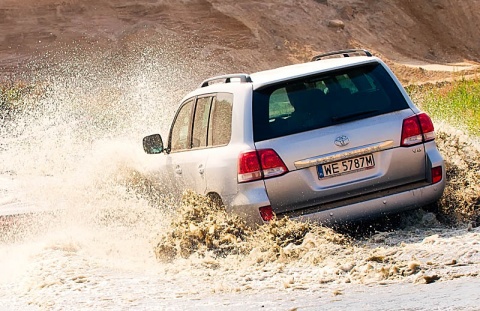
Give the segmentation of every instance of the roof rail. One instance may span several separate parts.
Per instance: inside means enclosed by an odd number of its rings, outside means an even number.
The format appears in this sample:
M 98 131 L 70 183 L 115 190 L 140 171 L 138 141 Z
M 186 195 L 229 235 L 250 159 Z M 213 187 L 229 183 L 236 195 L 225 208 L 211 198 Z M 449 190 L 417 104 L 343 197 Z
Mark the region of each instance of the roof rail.
M 348 50 L 343 50 L 335 51 L 318 55 L 313 57 L 310 61 L 315 61 L 320 60 L 325 58 L 340 57 L 361 56 L 366 56 L 371 57 L 372 55 L 368 50 L 362 49 L 346 49 Z
M 211 84 L 210 83 L 210 82 L 219 80 L 223 80 L 223 83 L 231 83 L 233 78 L 234 79 L 239 79 L 241 83 L 249 82 L 253 82 L 252 81 L 249 75 L 244 73 L 239 73 L 241 74 L 232 74 L 217 76 L 204 80 L 200 85 L 200 87 L 205 87 Z

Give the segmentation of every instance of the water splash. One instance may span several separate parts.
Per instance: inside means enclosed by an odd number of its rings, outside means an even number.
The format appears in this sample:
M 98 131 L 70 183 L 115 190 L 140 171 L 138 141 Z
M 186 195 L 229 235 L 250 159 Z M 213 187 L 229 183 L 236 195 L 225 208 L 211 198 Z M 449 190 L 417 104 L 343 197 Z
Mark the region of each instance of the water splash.
M 10 186 L 0 185 L 2 190 L 8 192 L 15 204 L 27 204 L 31 212 L 47 211 L 56 214 L 59 223 L 64 227 L 74 224 L 82 224 L 87 227 L 100 223 L 135 228 L 145 226 L 135 234 L 150 232 L 148 228 L 162 221 L 172 205 L 170 195 L 163 193 L 161 187 L 145 172 L 150 164 L 141 147 L 142 137 L 153 132 L 167 133 L 171 119 L 180 99 L 180 89 L 186 85 L 179 82 L 180 73 L 189 67 L 175 59 L 174 53 L 152 48 L 139 49 L 137 57 L 115 54 L 90 53 L 74 48 L 69 50 L 67 60 L 45 68 L 41 66 L 33 68 L 24 79 L 34 88 L 15 102 L 19 108 L 11 118 L 1 125 L 2 152 L 0 156 L 0 171 Z M 35 221 L 19 227 L 41 227 L 51 221 L 38 216 Z M 2 223 L 2 229 L 12 226 L 3 225 L 13 220 L 8 216 Z M 15 235 L 18 239 L 22 232 L 31 231 L 18 229 Z
M 476 226 L 480 224 L 480 146 L 475 139 L 452 127 L 447 124 L 443 124 L 438 132 L 437 144 L 445 159 L 446 165 L 446 174 L 447 182 L 445 191 L 443 196 L 438 203 L 438 211 L 441 217 L 446 221 L 453 224 L 471 223 Z
M 414 230 L 374 233 L 365 240 L 352 238 L 328 228 L 283 219 L 258 228 L 248 228 L 241 219 L 213 207 L 205 198 L 189 194 L 181 206 L 156 181 L 149 158 L 141 149 L 141 137 L 154 132 L 166 133 L 179 99 L 187 88 L 184 76 L 192 74 L 188 64 L 183 64 L 162 50 L 146 49 L 136 58 L 123 58 L 117 55 L 72 54 L 70 61 L 40 71 L 30 79 L 40 89 L 24 101 L 25 109 L 4 125 L 1 132 L 2 146 L 0 169 L 1 175 L 14 183 L 7 191 L 19 201 L 31 203 L 34 208 L 48 213 L 28 215 L 12 227 L 9 219 L 0 219 L 4 229 L 1 250 L 0 265 L 5 284 L 13 280 L 22 280 L 21 286 L 15 289 L 41 305 L 55 299 L 57 294 L 92 279 L 101 284 L 103 269 L 146 270 L 172 277 L 185 270 L 192 270 L 194 275 L 213 283 L 227 275 L 231 277 L 231 284 L 221 285 L 219 291 L 231 291 L 261 288 L 260 282 L 265 279 L 279 283 L 284 289 L 300 289 L 309 284 L 340 284 L 391 281 L 427 282 L 435 279 L 435 269 L 440 269 L 450 258 L 443 251 L 445 245 L 454 245 L 463 250 L 455 260 L 477 262 L 463 245 L 463 239 L 451 237 L 441 228 L 424 227 L 418 222 L 413 224 Z M 450 162 L 457 158 L 473 163 L 478 159 L 476 146 L 466 146 L 462 155 L 454 148 L 455 134 L 448 129 L 446 136 L 439 134 L 438 142 Z M 456 213 L 461 192 L 459 187 L 447 201 L 446 216 Z M 462 174 L 473 170 L 458 162 L 453 175 L 463 180 Z M 424 240 L 425 236 L 438 233 L 445 235 Z M 471 189 L 478 189 L 478 181 L 470 182 Z M 467 199 L 465 207 L 471 208 L 472 199 Z M 446 278 L 458 275 L 446 273 L 440 277 Z M 21 263 L 22 267 L 13 269 L 15 262 Z M 479 238 L 472 234 L 469 238 L 475 241 Z M 431 251 L 432 244 L 440 246 Z M 70 278 L 62 283 L 65 274 Z M 52 298 L 44 297 L 46 291 Z

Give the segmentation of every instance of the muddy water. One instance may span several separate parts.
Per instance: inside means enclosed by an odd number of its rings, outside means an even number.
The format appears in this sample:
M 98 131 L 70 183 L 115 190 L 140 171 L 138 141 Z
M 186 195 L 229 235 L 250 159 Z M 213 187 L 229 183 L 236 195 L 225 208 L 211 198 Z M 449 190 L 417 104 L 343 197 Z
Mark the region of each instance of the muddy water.
M 403 215 L 394 230 L 373 229 L 366 234 L 342 233 L 315 225 L 281 220 L 259 228 L 249 228 L 239 219 L 212 208 L 206 198 L 187 193 L 180 205 L 154 181 L 148 159 L 141 149 L 141 137 L 156 131 L 165 134 L 175 107 L 179 81 L 166 82 L 164 72 L 171 71 L 158 56 L 157 62 L 139 63 L 112 73 L 107 63 L 99 63 L 94 70 L 81 67 L 84 61 L 59 69 L 41 83 L 39 91 L 24 99 L 25 109 L 1 128 L 2 141 L 0 159 L 0 226 L 0 309 L 10 310 L 119 309 L 155 310 L 206 309 L 317 309 L 321 306 L 331 309 L 457 309 L 474 310 L 479 306 L 480 232 L 476 226 L 478 207 L 478 149 L 471 139 L 446 126 L 438 141 L 450 162 L 454 184 L 437 215 L 421 211 Z M 20 217 L 4 216 L 11 210 L 33 211 Z

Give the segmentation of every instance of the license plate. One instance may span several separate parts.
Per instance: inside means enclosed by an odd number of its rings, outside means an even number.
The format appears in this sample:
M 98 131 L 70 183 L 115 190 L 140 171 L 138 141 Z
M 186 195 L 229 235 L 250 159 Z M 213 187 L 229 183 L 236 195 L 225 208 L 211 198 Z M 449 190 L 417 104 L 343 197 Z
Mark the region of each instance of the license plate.
M 373 168 L 375 165 L 373 154 L 369 154 L 357 157 L 329 163 L 317 166 L 317 170 L 319 179 L 337 176 L 348 174 L 356 172 Z

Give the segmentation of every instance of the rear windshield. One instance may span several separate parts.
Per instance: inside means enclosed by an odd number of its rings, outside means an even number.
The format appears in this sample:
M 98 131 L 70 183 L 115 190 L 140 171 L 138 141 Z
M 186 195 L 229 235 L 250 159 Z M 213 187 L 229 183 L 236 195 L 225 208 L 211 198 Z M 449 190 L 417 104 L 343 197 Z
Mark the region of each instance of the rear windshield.
M 255 91 L 253 97 L 253 108 L 254 140 L 259 141 L 311 130 L 374 116 L 408 108 L 408 104 L 400 91 L 390 76 L 380 64 L 369 64 L 360 66 L 303 78 L 268 86 Z

